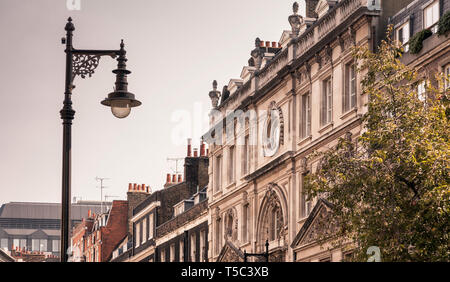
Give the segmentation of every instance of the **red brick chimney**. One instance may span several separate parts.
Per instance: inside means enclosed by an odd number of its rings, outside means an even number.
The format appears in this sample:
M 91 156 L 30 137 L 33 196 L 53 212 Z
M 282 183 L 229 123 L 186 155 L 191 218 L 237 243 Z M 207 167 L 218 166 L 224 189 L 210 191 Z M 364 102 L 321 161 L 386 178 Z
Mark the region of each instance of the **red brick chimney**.
M 200 156 L 202 157 L 206 156 L 205 151 L 205 145 L 202 139 L 200 142 Z
M 191 157 L 192 156 L 191 145 L 192 147 L 191 143 L 192 139 L 190 138 L 188 138 L 187 141 L 188 142 L 187 147 L 187 157 Z
M 194 148 L 194 157 L 198 157 L 198 149 L 196 148 Z

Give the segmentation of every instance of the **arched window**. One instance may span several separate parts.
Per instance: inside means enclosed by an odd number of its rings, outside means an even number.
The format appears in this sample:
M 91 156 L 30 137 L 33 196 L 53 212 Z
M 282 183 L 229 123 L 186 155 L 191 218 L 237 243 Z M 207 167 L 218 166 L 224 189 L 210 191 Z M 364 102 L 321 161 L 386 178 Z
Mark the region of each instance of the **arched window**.
M 276 192 L 274 190 L 270 189 L 267 193 L 263 202 L 261 213 L 259 218 L 258 231 L 258 244 L 259 248 L 263 249 L 265 244 L 266 240 L 272 241 L 279 240 L 283 236 L 284 220 L 282 207 L 280 199 Z

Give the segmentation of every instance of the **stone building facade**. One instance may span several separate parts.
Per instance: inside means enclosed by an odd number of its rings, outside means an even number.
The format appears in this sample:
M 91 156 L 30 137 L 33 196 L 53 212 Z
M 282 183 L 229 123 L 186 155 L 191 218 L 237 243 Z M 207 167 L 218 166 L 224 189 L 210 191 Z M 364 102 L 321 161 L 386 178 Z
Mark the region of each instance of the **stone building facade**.
M 360 82 L 362 74 L 356 72 L 350 48 L 355 45 L 366 45 L 374 51 L 385 33 L 389 18 L 408 5 L 412 0 L 385 1 L 373 0 L 306 1 L 306 17 L 298 16 L 298 4 L 294 4 L 293 13 L 288 19 L 292 29 L 283 32 L 279 43 L 265 42 L 257 38 L 248 65 L 244 66 L 239 79 L 232 79 L 222 92 L 217 90 L 217 82 L 213 82 L 213 90 L 209 93 L 213 108 L 210 115 L 210 130 L 203 136 L 209 145 L 209 187 L 208 192 L 210 220 L 209 225 L 209 261 L 242 260 L 242 252 L 262 253 L 267 239 L 269 243 L 269 261 L 341 261 L 346 254 L 346 246 L 336 249 L 329 246 L 319 246 L 315 239 L 318 231 L 317 222 L 326 219 L 332 208 L 324 199 L 307 200 L 303 192 L 303 183 L 305 175 L 316 170 L 320 160 L 306 160 L 314 150 L 322 151 L 334 146 L 339 138 L 353 139 L 361 133 L 362 128 L 361 119 L 368 97 L 361 92 Z

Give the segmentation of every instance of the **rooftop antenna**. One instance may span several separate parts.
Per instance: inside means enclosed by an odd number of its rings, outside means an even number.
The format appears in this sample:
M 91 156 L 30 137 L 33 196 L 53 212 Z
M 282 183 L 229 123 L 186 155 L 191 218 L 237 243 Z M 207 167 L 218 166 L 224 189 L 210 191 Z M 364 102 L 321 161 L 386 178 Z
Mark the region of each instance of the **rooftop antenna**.
M 175 162 L 175 169 L 171 168 L 174 173 L 178 175 L 179 174 L 182 172 L 178 170 L 178 163 L 183 160 L 185 159 L 183 158 L 167 158 L 167 161 L 170 161 Z
M 103 187 L 103 182 L 104 180 L 108 180 L 110 178 L 104 178 L 98 177 L 96 176 L 95 180 L 98 181 L 100 181 L 100 187 L 97 186 L 97 188 L 100 188 L 101 196 L 100 200 L 101 204 L 101 213 L 103 213 L 103 189 L 105 189 L 108 187 L 104 186 Z

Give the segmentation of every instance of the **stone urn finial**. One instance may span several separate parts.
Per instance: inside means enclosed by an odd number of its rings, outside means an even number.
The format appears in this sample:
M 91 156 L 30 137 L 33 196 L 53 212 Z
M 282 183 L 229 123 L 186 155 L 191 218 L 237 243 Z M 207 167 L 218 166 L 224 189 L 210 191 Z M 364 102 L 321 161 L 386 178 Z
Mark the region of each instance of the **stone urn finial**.
M 220 97 L 220 91 L 217 91 L 217 82 L 215 79 L 212 84 L 213 88 L 213 90 L 209 92 L 209 96 L 211 100 L 212 104 L 212 107 L 215 108 L 218 106 L 218 102 Z
M 299 4 L 296 2 L 294 2 L 293 7 L 293 14 L 290 16 L 289 16 L 288 20 L 291 26 L 293 35 L 298 36 L 300 29 L 301 26 L 303 22 L 303 17 L 299 15 L 298 14 Z

